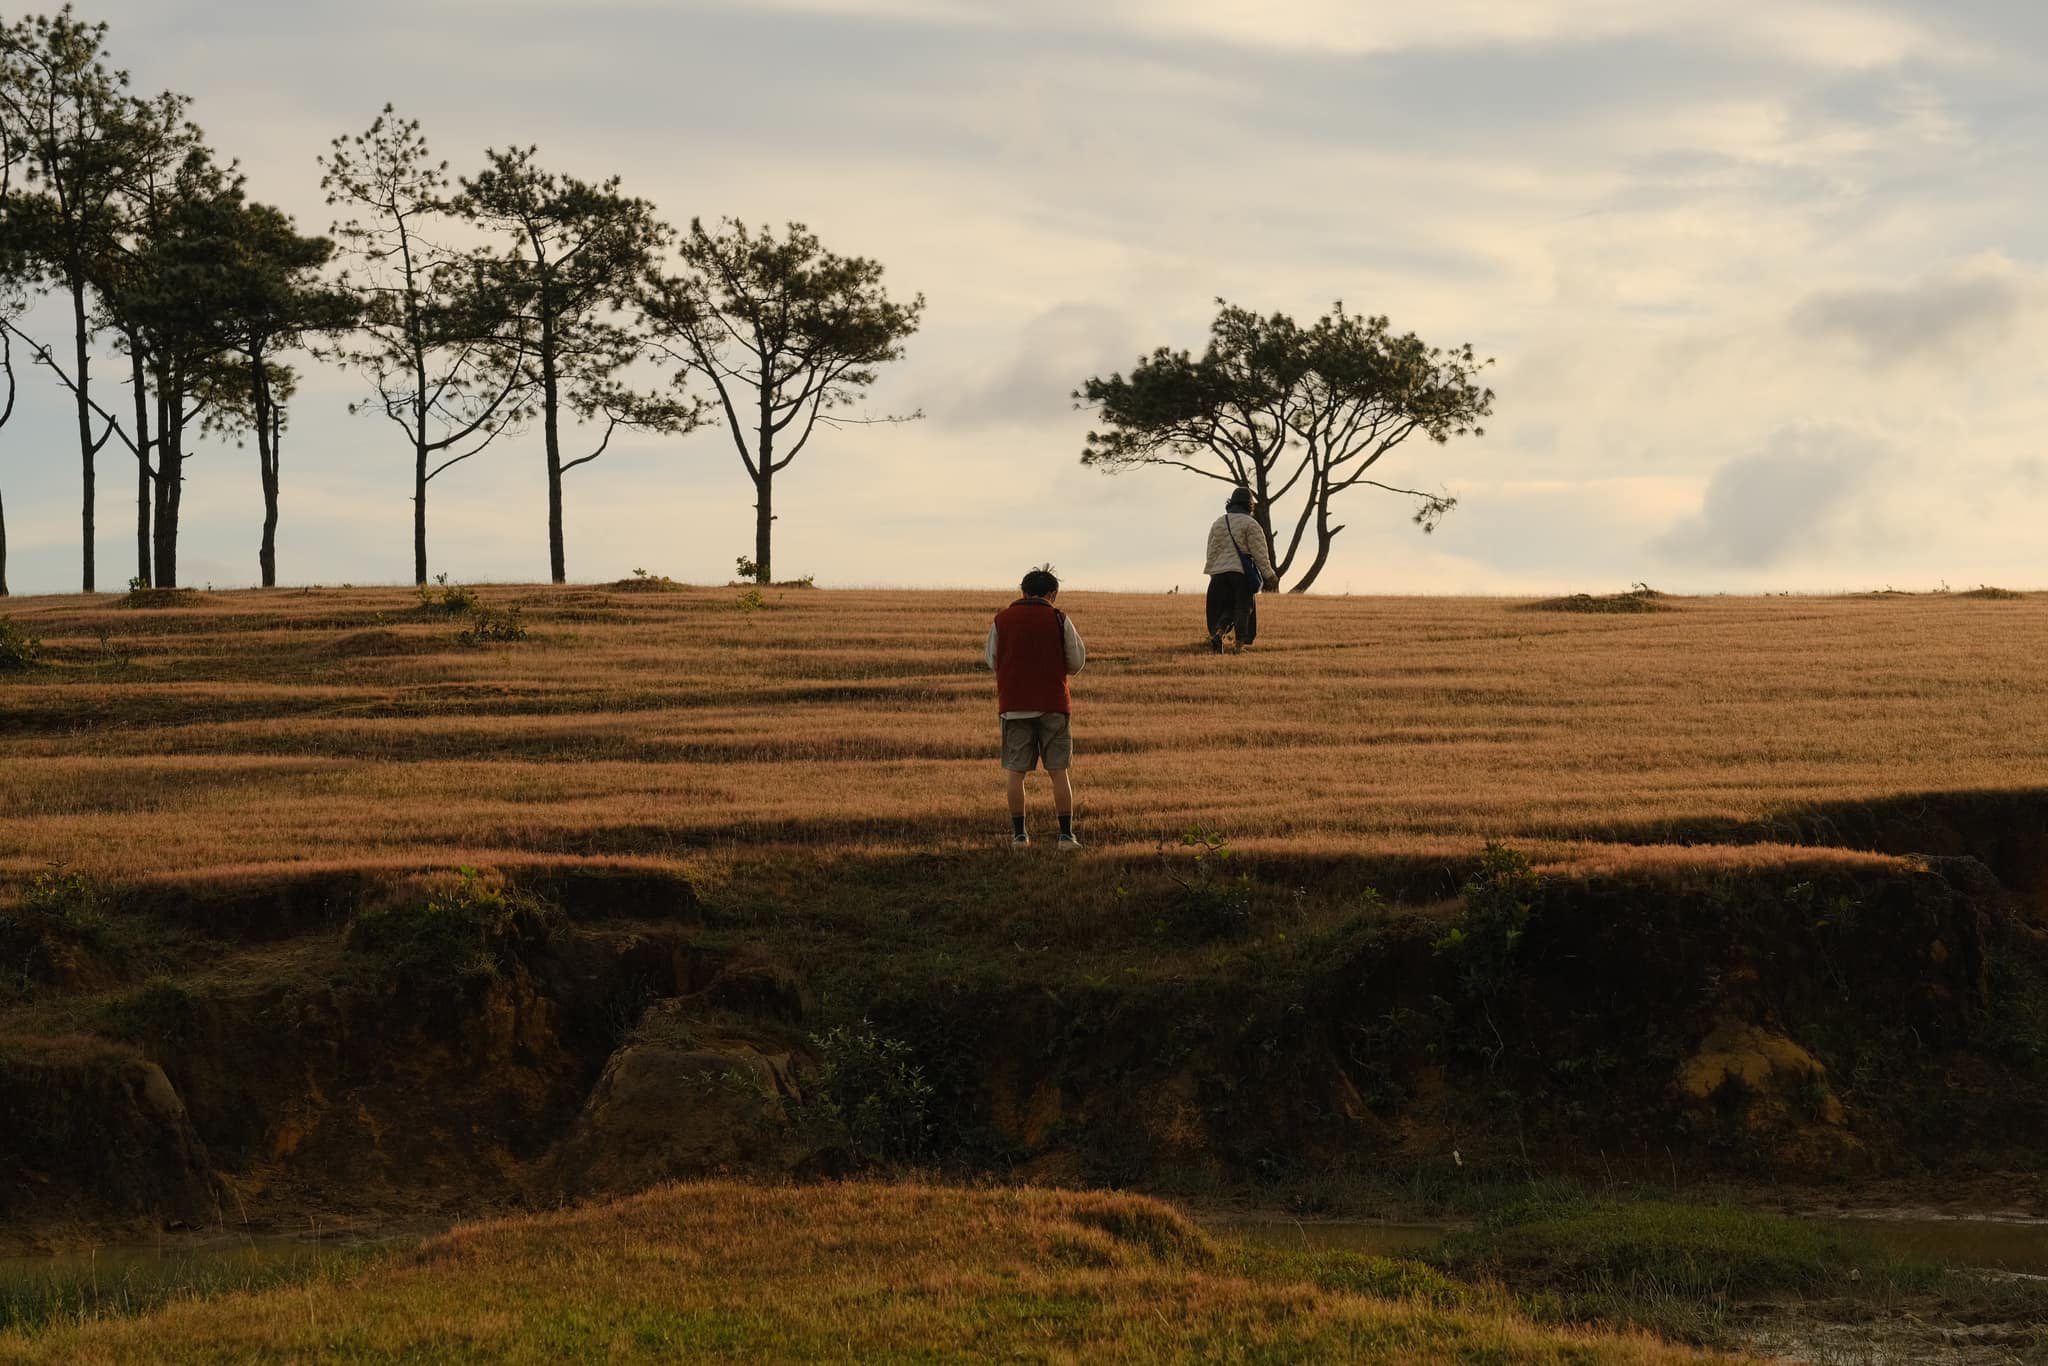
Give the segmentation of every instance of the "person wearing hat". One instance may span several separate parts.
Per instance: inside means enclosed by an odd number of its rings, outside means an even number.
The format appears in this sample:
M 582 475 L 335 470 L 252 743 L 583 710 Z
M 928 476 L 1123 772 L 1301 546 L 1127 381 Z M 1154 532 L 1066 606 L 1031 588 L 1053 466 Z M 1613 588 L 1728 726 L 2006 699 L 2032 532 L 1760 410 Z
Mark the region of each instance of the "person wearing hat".
M 1257 632 L 1256 596 L 1262 588 L 1277 588 L 1278 575 L 1274 569 L 1265 532 L 1252 514 L 1255 503 L 1251 489 L 1239 485 L 1229 496 L 1224 514 L 1210 527 L 1205 568 L 1210 578 L 1205 607 L 1211 651 L 1222 653 L 1224 633 L 1232 633 L 1240 649 L 1253 643 Z

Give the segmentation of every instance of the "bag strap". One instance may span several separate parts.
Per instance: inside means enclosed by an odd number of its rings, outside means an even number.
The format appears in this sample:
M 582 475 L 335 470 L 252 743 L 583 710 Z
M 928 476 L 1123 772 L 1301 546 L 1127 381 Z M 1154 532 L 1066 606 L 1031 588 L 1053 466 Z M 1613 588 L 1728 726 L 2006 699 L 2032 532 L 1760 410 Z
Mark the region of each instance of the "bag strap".
M 1225 518 L 1227 531 L 1234 547 L 1240 556 L 1247 560 L 1252 559 L 1242 543 L 1238 540 L 1234 525 L 1230 520 L 1233 515 L 1250 515 L 1248 514 L 1232 514 L 1226 511 Z M 1257 569 L 1256 562 L 1252 561 L 1252 569 L 1256 573 Z

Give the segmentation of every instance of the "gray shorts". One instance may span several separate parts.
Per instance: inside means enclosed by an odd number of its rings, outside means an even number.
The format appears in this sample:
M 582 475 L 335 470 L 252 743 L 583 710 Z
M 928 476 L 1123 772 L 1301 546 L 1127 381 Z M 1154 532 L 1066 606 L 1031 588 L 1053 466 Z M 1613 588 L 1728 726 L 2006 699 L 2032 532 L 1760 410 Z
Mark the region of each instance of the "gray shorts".
M 1006 719 L 1002 721 L 1002 764 L 1010 772 L 1027 773 L 1033 770 L 1042 758 L 1045 769 L 1049 772 L 1070 769 L 1072 762 L 1072 745 L 1068 716 L 1057 713 L 1047 713 L 1034 718 Z

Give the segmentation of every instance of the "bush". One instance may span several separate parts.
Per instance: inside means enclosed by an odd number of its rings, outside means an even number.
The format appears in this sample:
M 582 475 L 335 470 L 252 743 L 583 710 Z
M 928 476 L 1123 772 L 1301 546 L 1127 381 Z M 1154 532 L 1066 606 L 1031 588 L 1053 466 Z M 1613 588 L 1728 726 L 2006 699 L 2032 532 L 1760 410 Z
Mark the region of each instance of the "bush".
M 478 604 L 473 608 L 470 624 L 457 635 L 457 642 L 469 646 L 526 640 L 528 633 L 519 608 L 495 609 Z
M 106 926 L 102 895 L 86 877 L 76 873 L 64 873 L 53 869 L 36 875 L 25 890 L 20 901 L 20 912 L 45 920 L 74 942 L 92 943 L 99 938 Z
M 41 640 L 28 634 L 10 618 L 0 617 L 0 672 L 27 670 L 41 663 L 43 645 Z
M 425 898 L 360 911 L 349 924 L 344 945 L 350 952 L 373 960 L 390 973 L 443 981 L 496 976 L 518 942 L 528 938 L 544 938 L 551 916 L 539 900 L 488 882 L 476 868 L 463 867 L 452 885 L 430 892 Z
M 1179 891 L 1170 899 L 1160 927 L 1195 941 L 1240 937 L 1251 931 L 1255 913 L 1254 886 L 1248 874 L 1229 872 L 1234 855 L 1224 835 L 1193 825 L 1182 835 L 1181 845 L 1194 850 L 1191 874 L 1187 876 L 1168 870 Z
M 52 870 L 34 876 L 13 907 L 0 910 L 0 995 L 24 997 L 33 993 L 38 983 L 54 979 L 63 955 L 62 945 L 96 950 L 105 947 L 106 922 L 100 892 L 84 877 Z
M 864 1164 L 913 1160 L 928 1151 L 933 1129 L 929 1115 L 934 1093 L 905 1042 L 881 1034 L 865 1019 L 810 1038 L 821 1062 L 815 1089 L 822 1100 L 813 1104 L 825 1121 L 841 1130 L 855 1160 Z
M 466 586 L 446 584 L 446 576 L 442 574 L 437 581 L 441 586 L 438 592 L 432 587 L 422 584 L 416 588 L 420 611 L 449 615 L 465 615 L 480 611 L 481 604 L 473 589 Z
M 1468 999 L 1488 1003 L 1508 985 L 1519 945 L 1542 892 L 1542 881 L 1523 854 L 1491 841 L 1482 854 L 1480 870 L 1462 888 L 1463 914 L 1461 923 L 1436 941 L 1433 947 L 1438 954 L 1457 957 L 1460 989 Z

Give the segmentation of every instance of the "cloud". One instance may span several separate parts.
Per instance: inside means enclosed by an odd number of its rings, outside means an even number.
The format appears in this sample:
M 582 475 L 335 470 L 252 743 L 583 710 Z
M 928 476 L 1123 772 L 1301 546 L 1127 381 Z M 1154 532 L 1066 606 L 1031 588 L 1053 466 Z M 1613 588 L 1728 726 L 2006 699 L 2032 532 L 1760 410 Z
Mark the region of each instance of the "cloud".
M 1790 319 L 1795 330 L 1808 336 L 1851 342 L 1874 366 L 1887 367 L 1913 360 L 1967 358 L 2010 339 L 2023 315 L 2039 303 L 2043 292 L 2039 282 L 2002 257 L 1991 256 L 1903 285 L 1817 291 L 1796 304 Z
M 926 398 L 921 405 L 941 423 L 968 426 L 1004 424 L 1038 424 L 1061 417 L 1072 409 L 1071 395 L 1088 376 L 1128 366 L 1138 350 L 1131 319 L 1114 310 L 1094 304 L 1065 303 L 1038 315 L 1024 325 L 1015 350 L 992 375 Z
M 1048 0 L 1026 7 L 999 0 L 766 0 L 777 8 L 808 14 L 952 26 L 996 24 L 1038 28 L 1100 29 L 1156 40 L 1330 57 L 1501 47 L 1573 46 L 1658 34 L 1731 51 L 1766 53 L 1786 61 L 1828 69 L 1888 67 L 1917 57 L 1967 61 L 1976 53 L 1908 16 L 1856 0 L 1717 0 L 1710 4 L 1646 4 L 1639 0 L 1439 0 L 1428 6 L 1370 5 L 1351 0 L 1292 0 L 1286 5 L 1258 5 L 1239 0 Z
M 1777 433 L 1764 451 L 1725 462 L 1708 480 L 1700 512 L 1679 522 L 1651 543 L 1651 550 L 1681 564 L 1726 569 L 1764 569 L 1824 548 L 1830 534 L 1891 455 L 1889 448 L 1842 429 L 1789 428 Z

